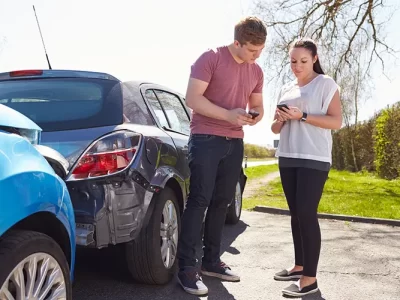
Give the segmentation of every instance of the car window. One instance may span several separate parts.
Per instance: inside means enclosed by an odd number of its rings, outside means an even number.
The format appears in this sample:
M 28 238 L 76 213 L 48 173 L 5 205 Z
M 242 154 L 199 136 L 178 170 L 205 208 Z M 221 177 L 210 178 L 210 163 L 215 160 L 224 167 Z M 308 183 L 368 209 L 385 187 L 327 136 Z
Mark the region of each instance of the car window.
M 121 124 L 122 120 L 122 91 L 119 81 L 87 78 L 45 78 L 43 79 L 9 80 L 0 82 L 0 103 L 9 107 L 25 115 L 39 125 L 45 132 L 80 129 Z
M 144 101 L 140 92 L 139 88 L 126 83 L 123 83 L 123 114 L 125 123 L 130 123 L 144 125 L 155 125 L 152 119 L 149 111 Z
M 163 107 L 167 116 L 171 129 L 178 132 L 189 135 L 190 131 L 190 123 L 188 115 L 183 106 L 181 102 L 180 98 L 173 94 L 168 92 L 159 90 L 155 90 L 156 95 Z
M 161 126 L 170 127 L 167 120 L 163 110 L 153 90 L 146 90 L 145 95 L 145 96 L 153 110 Z

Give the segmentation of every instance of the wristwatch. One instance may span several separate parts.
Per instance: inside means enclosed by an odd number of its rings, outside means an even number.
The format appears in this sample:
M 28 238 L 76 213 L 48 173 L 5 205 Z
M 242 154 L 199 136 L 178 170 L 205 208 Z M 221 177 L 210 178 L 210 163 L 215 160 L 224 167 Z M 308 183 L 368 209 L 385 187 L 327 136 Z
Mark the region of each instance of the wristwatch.
M 307 119 L 307 113 L 303 112 L 303 114 L 300 120 L 300 121 L 305 122 Z

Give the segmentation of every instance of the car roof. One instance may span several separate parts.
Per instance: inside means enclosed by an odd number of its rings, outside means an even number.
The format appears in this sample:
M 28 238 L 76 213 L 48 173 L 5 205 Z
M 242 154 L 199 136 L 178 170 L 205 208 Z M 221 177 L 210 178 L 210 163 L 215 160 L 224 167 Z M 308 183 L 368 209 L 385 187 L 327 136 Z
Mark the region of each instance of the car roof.
M 42 78 L 85 78 L 104 79 L 120 81 L 120 80 L 113 76 L 109 74 L 102 72 L 83 71 L 77 70 L 19 70 L 13 71 L 0 73 L 0 81 L 17 80 L 25 79 Z
M 38 69 L 32 70 L 26 69 L 28 70 L 20 70 L 0 73 L 0 82 L 3 81 L 20 80 L 27 79 L 50 78 L 83 78 L 104 79 L 113 80 L 123 82 L 114 76 L 110 74 L 103 72 L 86 71 L 78 70 L 53 70 L 42 70 Z M 122 83 L 127 83 L 139 89 L 141 85 L 151 85 L 155 89 L 159 89 L 169 91 L 182 97 L 182 94 L 168 87 L 150 81 L 140 80 L 133 80 L 125 81 Z
M 166 86 L 149 81 L 142 80 L 135 80 L 133 81 L 124 81 L 123 83 L 129 84 L 135 88 L 141 89 L 140 88 L 140 86 L 143 85 L 150 85 L 149 89 L 158 89 L 168 91 L 181 97 L 182 98 L 184 98 L 183 94 L 167 86 Z

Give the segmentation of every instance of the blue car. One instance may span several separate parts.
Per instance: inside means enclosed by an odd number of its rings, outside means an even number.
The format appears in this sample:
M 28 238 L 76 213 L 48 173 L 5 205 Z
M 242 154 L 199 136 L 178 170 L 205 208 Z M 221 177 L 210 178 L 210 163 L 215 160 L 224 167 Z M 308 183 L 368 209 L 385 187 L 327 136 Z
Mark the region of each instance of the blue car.
M 41 128 L 25 116 L 12 109 L 0 104 L 0 299 L 72 299 L 72 288 L 75 254 L 75 221 L 71 200 L 64 181 L 56 173 L 52 167 L 57 168 L 60 173 L 67 167 L 66 162 L 59 153 L 40 145 Z

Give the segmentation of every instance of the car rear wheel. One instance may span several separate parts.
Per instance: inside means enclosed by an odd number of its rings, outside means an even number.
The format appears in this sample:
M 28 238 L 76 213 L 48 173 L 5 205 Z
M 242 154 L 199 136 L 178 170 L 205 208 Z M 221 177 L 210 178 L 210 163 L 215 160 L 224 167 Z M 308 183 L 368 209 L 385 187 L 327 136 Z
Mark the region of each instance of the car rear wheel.
M 226 223 L 229 224 L 237 224 L 239 221 L 241 216 L 242 206 L 242 188 L 240 182 L 241 181 L 238 181 L 236 187 L 234 198 L 231 204 L 228 208 L 228 210 L 226 218 Z
M 155 206 L 152 216 L 149 221 L 147 228 L 143 228 L 138 238 L 135 240 L 126 244 L 126 258 L 128 263 L 128 267 L 134 279 L 139 282 L 149 284 L 166 284 L 172 279 L 177 265 L 177 248 L 180 229 L 180 216 L 177 198 L 173 190 L 166 187 L 155 200 Z
M 0 238 L 0 299 L 35 299 L 58 300 L 68 300 L 72 299 L 72 288 L 70 280 L 69 266 L 65 256 L 59 245 L 52 239 L 48 236 L 37 232 L 29 231 L 13 231 Z

